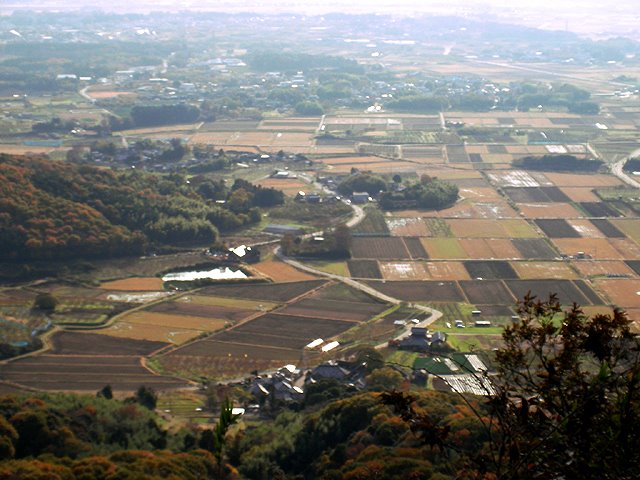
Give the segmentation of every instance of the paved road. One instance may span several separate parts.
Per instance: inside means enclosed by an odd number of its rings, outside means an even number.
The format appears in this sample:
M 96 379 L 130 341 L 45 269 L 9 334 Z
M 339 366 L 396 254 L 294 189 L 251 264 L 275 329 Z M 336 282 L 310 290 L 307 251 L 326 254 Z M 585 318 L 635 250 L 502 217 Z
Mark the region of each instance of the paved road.
M 614 175 L 627 184 L 635 188 L 640 188 L 640 183 L 627 175 L 623 170 L 624 164 L 630 159 L 640 156 L 640 149 L 636 149 L 638 150 L 633 151 L 629 156 L 611 165 L 611 171 Z
M 361 291 L 373 297 L 388 303 L 397 305 L 403 302 L 401 300 L 382 293 L 368 285 L 360 282 L 348 277 L 321 271 L 300 262 L 283 254 L 279 246 L 274 249 L 275 256 L 284 262 L 299 270 L 319 276 L 339 281 L 353 288 Z M 444 315 L 439 311 L 432 308 L 421 305 L 413 304 L 408 304 L 412 308 L 430 315 L 418 325 L 413 324 L 409 324 L 403 333 L 396 337 L 397 341 L 409 335 L 412 327 L 427 327 Z M 352 227 L 358 224 L 365 216 L 364 209 L 355 204 L 350 204 L 354 214 L 352 218 L 346 223 L 347 226 Z M 387 343 L 376 345 L 376 348 L 383 348 Z

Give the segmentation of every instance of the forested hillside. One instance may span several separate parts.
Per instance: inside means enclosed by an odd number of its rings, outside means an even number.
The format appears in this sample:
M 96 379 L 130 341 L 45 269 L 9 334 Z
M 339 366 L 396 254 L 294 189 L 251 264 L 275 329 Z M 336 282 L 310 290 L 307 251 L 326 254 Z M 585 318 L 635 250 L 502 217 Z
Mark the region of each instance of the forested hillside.
M 0 259 L 58 259 L 72 257 L 95 257 L 142 253 L 148 245 L 179 244 L 206 244 L 217 240 L 219 230 L 229 230 L 260 220 L 258 205 L 272 206 L 283 202 L 283 194 L 274 190 L 257 187 L 239 180 L 229 189 L 223 184 L 217 184 L 216 196 L 228 199 L 225 204 L 215 203 L 208 194 L 213 184 L 204 178 L 194 178 L 189 181 L 181 174 L 158 175 L 133 170 L 121 171 L 56 162 L 41 158 L 0 155 Z

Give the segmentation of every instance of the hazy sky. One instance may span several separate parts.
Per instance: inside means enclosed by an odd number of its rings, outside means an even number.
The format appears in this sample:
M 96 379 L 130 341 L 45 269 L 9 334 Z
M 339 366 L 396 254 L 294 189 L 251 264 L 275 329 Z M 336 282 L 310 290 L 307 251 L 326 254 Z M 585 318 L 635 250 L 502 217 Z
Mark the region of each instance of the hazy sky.
M 415 13 L 428 13 L 467 16 L 474 19 L 495 18 L 508 22 L 549 29 L 565 29 L 597 35 L 604 32 L 608 35 L 627 34 L 640 38 L 640 0 L 617 0 L 613 2 L 598 0 L 0 0 L 0 14 L 6 15 L 15 10 L 69 10 L 97 8 L 114 12 L 132 12 L 196 10 L 236 12 L 323 14 L 329 12 L 362 13 L 380 13 L 404 15 Z

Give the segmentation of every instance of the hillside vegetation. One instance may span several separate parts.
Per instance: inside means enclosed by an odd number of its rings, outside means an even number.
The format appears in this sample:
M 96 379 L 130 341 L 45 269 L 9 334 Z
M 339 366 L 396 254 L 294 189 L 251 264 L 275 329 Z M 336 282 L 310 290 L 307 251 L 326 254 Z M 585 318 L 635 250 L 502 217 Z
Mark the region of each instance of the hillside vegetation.
M 58 259 L 76 257 L 96 257 L 141 254 L 148 245 L 205 244 L 217 241 L 219 231 L 231 230 L 260 220 L 261 216 L 258 206 L 273 206 L 283 202 L 283 194 L 272 189 L 267 189 L 239 180 L 229 189 L 223 186 L 226 203 L 220 204 L 205 197 L 209 181 L 196 178 L 189 181 L 181 174 L 152 174 L 134 170 L 120 171 L 56 162 L 41 158 L 0 155 L 0 258 L 20 260 L 31 259 Z

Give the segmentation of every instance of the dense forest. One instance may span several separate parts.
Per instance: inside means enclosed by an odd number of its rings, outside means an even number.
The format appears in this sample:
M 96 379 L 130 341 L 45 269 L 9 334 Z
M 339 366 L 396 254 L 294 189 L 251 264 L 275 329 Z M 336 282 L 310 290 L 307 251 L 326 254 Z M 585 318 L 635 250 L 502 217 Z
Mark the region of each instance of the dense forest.
M 255 186 L 239 179 L 229 188 L 220 182 L 214 182 L 204 177 L 195 177 L 188 181 L 180 174 L 152 174 L 134 170 L 118 171 L 51 161 L 43 158 L 0 155 L 0 258 L 5 259 L 58 259 L 74 257 L 97 257 L 139 254 L 151 245 L 204 244 L 215 242 L 219 231 L 232 230 L 261 219 L 260 207 L 269 207 L 284 203 L 284 195 L 276 190 Z M 220 198 L 226 199 L 222 204 L 215 201 Z
M 379 203 L 382 208 L 388 210 L 402 208 L 407 208 L 440 209 L 446 208 L 454 204 L 458 198 L 458 188 L 455 184 L 449 183 L 427 175 L 422 175 L 419 182 L 414 183 L 396 191 L 391 191 L 383 192 L 380 196 Z

